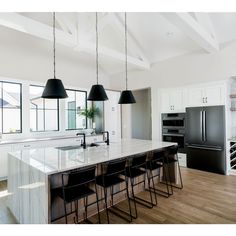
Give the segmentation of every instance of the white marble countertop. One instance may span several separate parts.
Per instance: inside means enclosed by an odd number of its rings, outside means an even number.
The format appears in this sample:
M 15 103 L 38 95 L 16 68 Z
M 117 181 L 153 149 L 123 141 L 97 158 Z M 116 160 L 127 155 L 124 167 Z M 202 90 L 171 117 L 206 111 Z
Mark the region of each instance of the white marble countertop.
M 65 151 L 57 149 L 52 147 L 48 148 L 44 148 L 24 150 L 8 153 L 10 155 L 39 170 L 45 174 L 49 175 L 73 169 L 87 166 L 100 163 L 119 158 L 129 156 L 135 155 L 141 153 L 163 148 L 177 144 L 178 143 L 164 142 L 160 142 L 148 140 L 128 139 L 123 139 L 119 142 L 111 142 L 109 146 L 105 145 L 100 146 L 96 147 L 87 147 L 87 149 L 82 148 L 69 150 Z
M 57 135 L 59 136 L 43 137 L 42 137 L 27 138 L 17 139 L 0 140 L 0 145 L 15 144 L 20 143 L 31 142 L 46 141 L 53 140 L 68 139 L 81 137 L 82 136 L 70 135 Z M 86 135 L 86 137 L 93 137 L 103 135 L 101 134 L 93 134 L 89 135 Z M 78 133 L 80 132 L 78 129 Z

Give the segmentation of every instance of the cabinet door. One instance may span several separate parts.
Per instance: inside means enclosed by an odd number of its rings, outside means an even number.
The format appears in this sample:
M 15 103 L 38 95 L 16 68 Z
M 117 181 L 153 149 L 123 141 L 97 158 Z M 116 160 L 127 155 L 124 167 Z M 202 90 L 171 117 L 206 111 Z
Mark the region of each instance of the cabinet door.
M 171 90 L 164 89 L 166 90 L 162 90 L 161 93 L 161 110 L 163 113 L 172 112 L 171 102 L 170 91 Z
M 118 103 L 120 95 L 120 92 L 116 91 L 106 91 L 109 98 L 109 100 L 105 101 L 104 104 L 104 120 L 105 130 L 109 132 L 110 137 L 110 141 L 119 141 L 121 138 L 121 115 L 120 106 Z
M 202 88 L 189 88 L 188 91 L 188 99 L 187 106 L 190 107 L 195 107 L 204 105 L 203 100 L 203 98 L 204 92 Z
M 205 103 L 203 103 L 207 106 L 218 105 L 222 105 L 224 102 L 224 93 L 223 95 L 224 90 L 223 86 L 211 86 L 213 87 L 209 87 L 205 88 L 204 93 Z
M 176 89 L 171 91 L 170 92 L 170 103 L 173 108 L 172 109 L 176 112 L 180 112 L 184 111 L 185 107 L 184 109 L 183 98 L 183 90 L 181 89 Z
M 1 151 L 0 160 L 0 180 L 5 179 L 7 178 L 8 170 L 8 152 L 11 152 L 12 150 L 11 145 L 7 145 L 5 146 L 0 146 L 0 153 Z

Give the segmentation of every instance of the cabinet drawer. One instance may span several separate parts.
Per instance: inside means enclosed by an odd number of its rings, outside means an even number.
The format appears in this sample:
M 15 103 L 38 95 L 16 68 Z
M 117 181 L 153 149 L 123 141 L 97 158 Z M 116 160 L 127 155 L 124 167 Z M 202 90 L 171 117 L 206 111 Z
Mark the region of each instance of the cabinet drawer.
M 186 154 L 180 153 L 178 153 L 179 163 L 180 166 L 186 167 L 187 165 L 186 158 Z

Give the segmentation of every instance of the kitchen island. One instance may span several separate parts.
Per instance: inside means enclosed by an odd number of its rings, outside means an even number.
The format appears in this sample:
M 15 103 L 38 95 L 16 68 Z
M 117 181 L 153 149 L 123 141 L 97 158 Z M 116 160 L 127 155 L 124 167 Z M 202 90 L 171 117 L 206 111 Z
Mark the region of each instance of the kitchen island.
M 39 223 L 48 224 L 59 219 L 63 212 L 62 202 L 53 196 L 53 190 L 61 185 L 61 174 L 68 171 L 92 165 L 97 165 L 99 170 L 99 164 L 115 159 L 137 155 L 141 153 L 150 153 L 153 151 L 167 148 L 176 144 L 177 143 L 150 141 L 148 140 L 127 139 L 123 139 L 119 142 L 113 143 L 109 145 L 103 145 L 95 147 L 88 147 L 85 149 L 77 146 L 69 148 L 59 148 L 55 147 L 23 150 L 9 153 L 8 158 L 8 191 L 9 193 L 8 206 L 11 211 L 19 223 Z M 118 201 L 122 200 L 122 197 L 117 200 Z M 93 210 L 89 213 L 93 215 Z

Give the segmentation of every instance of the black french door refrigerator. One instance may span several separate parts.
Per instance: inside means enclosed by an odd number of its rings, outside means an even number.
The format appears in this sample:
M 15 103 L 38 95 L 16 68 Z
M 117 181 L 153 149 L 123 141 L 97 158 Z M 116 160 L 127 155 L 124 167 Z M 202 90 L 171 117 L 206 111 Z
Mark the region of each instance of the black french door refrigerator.
M 225 145 L 225 106 L 211 106 L 209 107 L 191 107 L 186 109 L 186 133 L 187 163 L 187 167 L 206 171 L 223 174 L 226 174 L 226 168 Z

